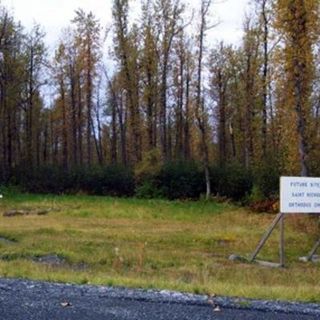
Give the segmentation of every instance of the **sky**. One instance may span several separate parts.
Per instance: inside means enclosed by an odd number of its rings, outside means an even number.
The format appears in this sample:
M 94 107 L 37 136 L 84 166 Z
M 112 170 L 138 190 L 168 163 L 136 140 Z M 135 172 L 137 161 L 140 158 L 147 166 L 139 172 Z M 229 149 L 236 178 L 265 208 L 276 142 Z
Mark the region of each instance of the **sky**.
M 81 8 L 88 12 L 92 11 L 99 20 L 102 26 L 107 26 L 111 24 L 111 8 L 112 0 L 0 0 L 0 3 L 13 12 L 14 17 L 19 21 L 28 29 L 32 27 L 34 23 L 40 24 L 44 29 L 47 35 L 45 40 L 50 47 L 55 47 L 61 35 L 61 30 L 69 26 L 76 9 Z M 223 40 L 228 43 L 236 43 L 240 41 L 242 34 L 241 28 L 244 15 L 249 1 L 247 0 L 215 0 L 211 8 L 212 16 L 220 21 L 219 25 L 210 31 L 210 38 L 214 42 Z M 131 0 L 131 5 L 134 5 L 134 1 L 139 2 L 139 0 Z M 189 0 L 194 5 L 196 1 Z

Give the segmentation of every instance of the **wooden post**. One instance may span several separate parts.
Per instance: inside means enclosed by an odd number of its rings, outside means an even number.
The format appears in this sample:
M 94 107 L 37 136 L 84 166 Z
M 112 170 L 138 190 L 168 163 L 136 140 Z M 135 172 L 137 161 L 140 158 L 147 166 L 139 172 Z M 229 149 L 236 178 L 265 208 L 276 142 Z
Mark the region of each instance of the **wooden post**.
M 249 260 L 251 262 L 253 262 L 260 251 L 264 245 L 267 240 L 270 236 L 272 232 L 275 228 L 283 216 L 283 213 L 278 213 L 278 214 L 275 218 L 267 231 L 259 243 L 256 249 Z
M 280 240 L 279 247 L 280 259 L 280 263 L 281 267 L 284 267 L 285 263 L 285 259 L 284 242 L 284 221 L 285 215 L 283 214 L 281 215 L 280 224 Z
M 307 261 L 312 261 L 312 258 L 316 252 L 320 245 L 320 238 L 315 244 L 311 251 L 310 252 L 307 257 Z

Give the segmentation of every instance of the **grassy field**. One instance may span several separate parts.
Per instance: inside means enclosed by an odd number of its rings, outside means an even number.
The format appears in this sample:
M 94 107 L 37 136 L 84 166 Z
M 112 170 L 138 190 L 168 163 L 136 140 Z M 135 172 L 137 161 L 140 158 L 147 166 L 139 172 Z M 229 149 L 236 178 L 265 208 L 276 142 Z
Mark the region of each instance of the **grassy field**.
M 319 232 L 317 221 L 311 218 L 293 216 L 286 218 L 286 245 L 287 267 L 283 269 L 271 269 L 256 265 L 229 261 L 228 256 L 233 253 L 248 255 L 253 251 L 263 233 L 275 216 L 268 214 L 257 214 L 232 205 L 209 202 L 173 202 L 158 200 L 119 199 L 103 197 L 77 196 L 60 196 L 26 195 L 8 193 L 0 202 L 0 275 L 6 277 L 18 277 L 56 281 L 177 290 L 199 293 L 274 299 L 283 299 L 320 302 L 320 265 L 299 262 L 298 257 L 307 253 L 310 249 Z M 278 257 L 278 230 L 270 239 L 261 254 L 262 258 L 276 261 Z M 3 217 L 3 213 L 13 209 L 31 210 L 28 216 Z M 47 215 L 32 214 L 42 209 L 51 209 Z M 60 260 L 49 263 L 42 263 L 46 258 L 58 257 Z

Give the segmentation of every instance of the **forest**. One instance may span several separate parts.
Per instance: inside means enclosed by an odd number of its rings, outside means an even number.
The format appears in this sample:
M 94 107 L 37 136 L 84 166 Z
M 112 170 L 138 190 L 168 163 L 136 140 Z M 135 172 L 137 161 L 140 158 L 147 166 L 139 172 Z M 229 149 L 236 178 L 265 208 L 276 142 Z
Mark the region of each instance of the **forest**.
M 212 16 L 213 0 L 200 0 L 197 10 L 192 10 L 184 0 L 141 0 L 141 7 L 137 17 L 131 15 L 131 0 L 112 0 L 112 20 L 106 31 L 92 12 L 77 10 L 68 28 L 61 31 L 60 41 L 52 52 L 46 47 L 45 33 L 39 24 L 27 31 L 7 8 L 0 6 L 0 184 L 16 185 L 27 191 L 51 193 L 75 193 L 80 192 L 105 195 L 180 198 L 198 198 L 201 194 L 253 201 L 277 197 L 279 175 L 320 175 L 320 5 L 318 0 L 253 0 L 243 19 L 243 36 L 240 43 L 232 45 L 217 41 L 208 35 L 218 22 Z

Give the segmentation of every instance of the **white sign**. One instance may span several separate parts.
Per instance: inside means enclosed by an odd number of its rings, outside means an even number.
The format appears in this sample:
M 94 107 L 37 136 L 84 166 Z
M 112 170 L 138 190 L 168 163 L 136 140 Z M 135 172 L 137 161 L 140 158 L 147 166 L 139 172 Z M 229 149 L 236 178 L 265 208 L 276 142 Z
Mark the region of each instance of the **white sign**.
M 280 177 L 280 213 L 320 213 L 320 178 L 298 177 Z

